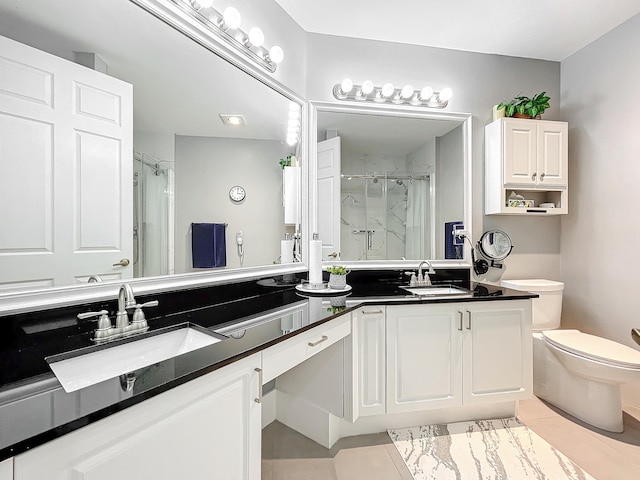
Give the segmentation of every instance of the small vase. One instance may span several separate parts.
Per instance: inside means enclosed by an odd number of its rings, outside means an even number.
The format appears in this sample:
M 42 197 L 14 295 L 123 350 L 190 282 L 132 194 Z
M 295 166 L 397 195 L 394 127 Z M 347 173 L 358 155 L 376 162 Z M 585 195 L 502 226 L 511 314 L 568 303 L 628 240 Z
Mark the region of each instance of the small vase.
M 330 273 L 329 280 L 329 288 L 336 289 L 345 289 L 346 287 L 346 275 L 341 275 Z
M 521 114 L 517 112 L 515 112 L 513 116 L 515 118 L 527 119 L 531 119 L 531 117 L 530 115 L 525 113 Z

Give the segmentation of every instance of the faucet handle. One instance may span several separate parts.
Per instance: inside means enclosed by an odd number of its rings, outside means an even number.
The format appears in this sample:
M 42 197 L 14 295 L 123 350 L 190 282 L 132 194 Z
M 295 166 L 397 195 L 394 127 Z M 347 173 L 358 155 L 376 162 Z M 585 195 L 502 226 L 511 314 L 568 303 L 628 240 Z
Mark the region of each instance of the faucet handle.
M 101 310 L 97 312 L 86 312 L 78 314 L 77 317 L 79 319 L 86 319 L 94 317 L 99 317 L 97 321 L 98 321 L 97 328 L 95 332 L 93 340 L 97 342 L 107 339 L 113 334 L 111 321 L 108 316 L 108 310 Z
M 153 307 L 158 306 L 159 302 L 156 300 L 146 302 L 143 304 L 136 304 L 132 319 L 131 329 L 135 331 L 146 331 L 148 328 L 145 315 L 142 309 L 148 307 Z

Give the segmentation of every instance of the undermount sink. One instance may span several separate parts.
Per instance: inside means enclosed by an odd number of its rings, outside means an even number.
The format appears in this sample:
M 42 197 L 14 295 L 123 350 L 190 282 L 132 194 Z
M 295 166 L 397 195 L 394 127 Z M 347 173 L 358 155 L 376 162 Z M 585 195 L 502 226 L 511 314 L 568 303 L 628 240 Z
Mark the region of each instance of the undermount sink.
M 435 285 L 433 286 L 402 286 L 402 288 L 408 291 L 412 294 L 421 297 L 431 298 L 448 297 L 452 296 L 459 297 L 469 297 L 473 294 L 468 290 L 460 287 L 449 285 L 445 286 Z
M 90 352 L 84 353 L 84 349 L 45 358 L 66 392 L 69 393 L 136 370 L 218 342 L 225 337 L 207 333 L 186 325 L 181 328 L 171 330 L 167 332 L 112 345 L 108 344 L 97 350 L 93 347 L 89 347 Z

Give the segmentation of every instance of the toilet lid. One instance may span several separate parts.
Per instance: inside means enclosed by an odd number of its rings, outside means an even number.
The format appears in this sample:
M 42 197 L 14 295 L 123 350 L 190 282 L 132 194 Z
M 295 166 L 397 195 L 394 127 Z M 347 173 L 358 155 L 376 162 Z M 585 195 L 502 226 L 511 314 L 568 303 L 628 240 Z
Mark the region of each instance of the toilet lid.
M 541 332 L 548 342 L 559 348 L 581 356 L 604 362 L 608 364 L 632 368 L 640 368 L 640 351 L 610 340 L 581 332 L 577 330 L 550 330 Z

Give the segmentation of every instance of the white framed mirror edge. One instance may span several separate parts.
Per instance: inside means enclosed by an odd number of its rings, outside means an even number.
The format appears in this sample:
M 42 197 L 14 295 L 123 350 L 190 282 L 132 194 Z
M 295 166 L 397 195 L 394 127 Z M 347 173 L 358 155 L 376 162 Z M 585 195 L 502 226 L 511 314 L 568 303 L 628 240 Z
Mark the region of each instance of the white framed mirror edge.
M 471 245 L 473 238 L 472 219 L 473 215 L 472 206 L 472 115 L 468 113 L 441 111 L 428 111 L 423 108 L 406 106 L 398 107 L 391 105 L 374 105 L 351 102 L 333 102 L 310 100 L 308 112 L 308 131 L 307 142 L 309 177 L 308 198 L 309 211 L 308 232 L 316 232 L 318 228 L 319 212 L 317 184 L 317 139 L 318 112 L 362 114 L 374 114 L 395 117 L 402 117 L 461 121 L 463 126 L 464 186 L 464 228 L 467 232 L 469 241 L 464 243 L 464 260 L 434 260 L 428 259 L 434 268 L 471 268 Z M 324 267 L 337 264 L 343 265 L 350 269 L 369 270 L 413 268 L 421 261 L 411 260 L 370 260 L 365 261 L 322 261 Z
M 308 270 L 308 262 L 306 248 L 301 248 L 302 261 L 297 263 L 270 265 L 152 277 L 143 277 L 99 283 L 73 285 L 34 290 L 0 293 L 0 317 L 29 312 L 39 311 L 85 303 L 102 301 L 117 298 L 118 290 L 122 283 L 129 283 L 137 295 L 153 294 L 165 291 L 204 287 L 250 280 L 265 277 L 304 272 Z M 309 104 L 305 98 L 264 72 L 257 66 L 211 35 L 207 35 L 203 27 L 182 12 L 166 0 L 129 0 L 187 36 L 207 49 L 290 100 L 301 105 L 301 116 L 302 120 L 300 141 L 302 185 L 307 185 L 310 171 L 308 141 L 308 130 L 304 120 L 308 118 Z M 302 187 L 300 198 L 303 213 L 301 222 L 302 244 L 310 231 L 309 214 L 310 209 L 308 192 Z

